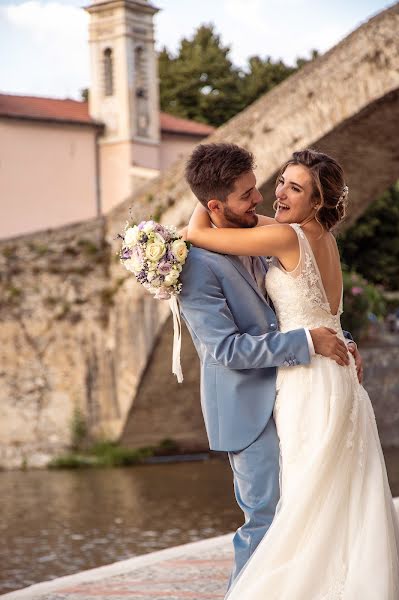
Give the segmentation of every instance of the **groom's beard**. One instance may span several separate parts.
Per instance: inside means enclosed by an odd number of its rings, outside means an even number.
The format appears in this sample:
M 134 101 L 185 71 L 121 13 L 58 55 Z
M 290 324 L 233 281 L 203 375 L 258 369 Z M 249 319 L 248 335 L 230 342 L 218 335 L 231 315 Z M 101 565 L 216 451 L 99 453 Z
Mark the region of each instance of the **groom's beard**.
M 245 213 L 241 215 L 238 215 L 233 212 L 225 205 L 223 208 L 223 215 L 225 222 L 223 225 L 227 227 L 242 228 L 252 228 L 256 226 L 258 222 L 258 215 L 254 214 Z

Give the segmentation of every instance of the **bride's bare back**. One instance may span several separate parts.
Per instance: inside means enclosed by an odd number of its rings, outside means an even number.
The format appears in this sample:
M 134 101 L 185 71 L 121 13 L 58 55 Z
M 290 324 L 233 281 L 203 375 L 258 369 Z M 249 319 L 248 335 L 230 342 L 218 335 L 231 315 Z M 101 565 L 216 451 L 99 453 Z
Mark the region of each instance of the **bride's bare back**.
M 339 253 L 336 241 L 333 235 L 329 232 L 321 228 L 317 222 L 313 221 L 303 226 L 302 229 L 308 240 L 318 268 L 326 297 L 329 303 L 331 312 L 334 316 L 338 313 L 342 297 L 342 273 Z M 299 261 L 299 245 L 297 251 L 293 254 L 291 249 L 280 257 L 280 261 L 283 267 L 288 271 L 294 270 Z M 258 225 L 261 226 L 277 224 L 275 219 L 258 214 Z
M 319 270 L 320 276 L 331 311 L 333 315 L 337 314 L 340 306 L 342 295 L 342 273 L 339 253 L 336 241 L 334 237 L 331 233 L 326 231 L 320 237 L 320 228 L 318 234 L 315 235 L 314 228 L 311 229 L 314 231 L 309 231 L 305 225 L 303 230 L 308 240 L 314 255 L 315 261 Z

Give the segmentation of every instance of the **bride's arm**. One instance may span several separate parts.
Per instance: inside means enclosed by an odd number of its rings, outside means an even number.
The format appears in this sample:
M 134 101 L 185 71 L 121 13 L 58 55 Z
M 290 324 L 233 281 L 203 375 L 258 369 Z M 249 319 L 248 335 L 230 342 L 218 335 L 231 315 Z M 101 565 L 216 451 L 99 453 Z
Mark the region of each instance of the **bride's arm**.
M 189 222 L 188 235 L 188 240 L 197 246 L 216 252 L 236 255 L 259 256 L 276 256 L 281 259 L 289 253 L 297 250 L 298 246 L 297 235 L 289 225 L 282 224 L 276 224 L 246 229 L 242 228 L 212 228 L 210 219 L 206 209 L 198 204 Z
M 263 215 L 257 214 L 258 220 L 257 226 L 263 226 L 268 225 L 277 224 L 277 222 L 274 218 Z
M 277 222 L 274 218 L 263 215 L 261 215 L 257 214 L 258 218 L 258 220 L 257 227 L 267 225 L 276 224 Z M 178 232 L 181 237 L 182 235 L 183 240 L 187 240 L 188 238 L 188 225 L 187 225 L 183 227 L 178 231 Z

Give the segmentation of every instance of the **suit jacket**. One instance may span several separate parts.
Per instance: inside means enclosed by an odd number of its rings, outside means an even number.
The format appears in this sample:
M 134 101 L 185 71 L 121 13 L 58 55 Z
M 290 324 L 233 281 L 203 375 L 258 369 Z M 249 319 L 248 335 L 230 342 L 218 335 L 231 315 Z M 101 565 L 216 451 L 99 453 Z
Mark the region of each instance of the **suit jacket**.
M 311 361 L 305 329 L 299 329 L 284 333 L 278 332 L 276 315 L 259 289 L 255 281 L 237 256 L 216 254 L 193 246 L 181 274 L 182 290 L 180 297 L 181 314 L 187 325 L 199 356 L 201 365 L 201 405 L 210 446 L 212 450 L 238 451 L 250 445 L 263 430 L 272 414 L 275 401 L 276 367 L 307 364 Z M 268 266 L 264 260 L 265 274 Z

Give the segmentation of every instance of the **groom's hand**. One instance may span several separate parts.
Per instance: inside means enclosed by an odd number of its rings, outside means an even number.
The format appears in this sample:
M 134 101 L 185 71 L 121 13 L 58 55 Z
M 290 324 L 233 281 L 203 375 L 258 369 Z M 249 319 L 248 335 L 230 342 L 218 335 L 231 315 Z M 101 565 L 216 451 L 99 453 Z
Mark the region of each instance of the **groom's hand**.
M 362 384 L 363 380 L 363 363 L 362 358 L 358 350 L 356 343 L 352 341 L 348 341 L 347 344 L 348 349 L 354 357 L 359 383 Z
M 342 340 L 337 337 L 337 332 L 332 329 L 324 327 L 312 329 L 310 331 L 314 347 L 316 353 L 335 360 L 339 365 L 344 366 L 349 365 L 349 358 L 347 346 Z

